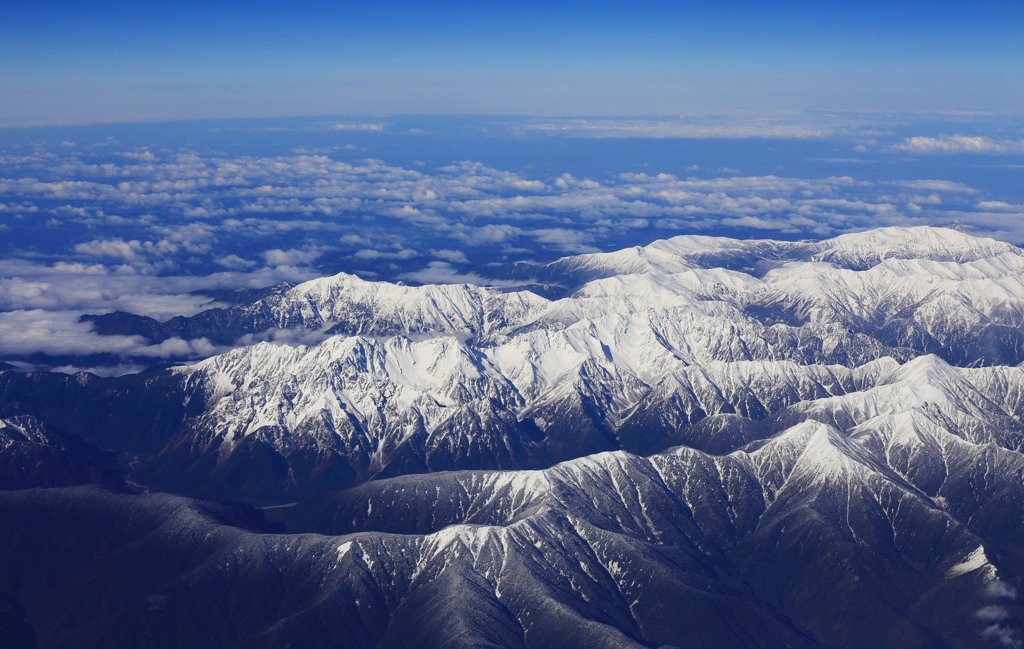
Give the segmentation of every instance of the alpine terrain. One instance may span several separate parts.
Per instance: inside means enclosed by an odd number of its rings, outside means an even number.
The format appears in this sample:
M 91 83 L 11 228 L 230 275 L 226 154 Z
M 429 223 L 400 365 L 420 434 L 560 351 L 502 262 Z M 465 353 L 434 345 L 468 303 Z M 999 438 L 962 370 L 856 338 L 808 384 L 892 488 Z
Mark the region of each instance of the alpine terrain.
M 98 334 L 138 336 L 151 342 L 203 339 L 231 350 L 203 360 L 120 377 L 0 370 L 0 646 L 52 648 L 93 647 L 414 647 L 959 648 L 1024 646 L 1024 377 L 1024 250 L 949 228 L 883 228 L 810 243 L 681 236 L 640 247 L 504 268 L 497 286 L 390 284 L 344 274 L 237 296 L 199 314 L 158 320 L 123 312 L 84 316 Z

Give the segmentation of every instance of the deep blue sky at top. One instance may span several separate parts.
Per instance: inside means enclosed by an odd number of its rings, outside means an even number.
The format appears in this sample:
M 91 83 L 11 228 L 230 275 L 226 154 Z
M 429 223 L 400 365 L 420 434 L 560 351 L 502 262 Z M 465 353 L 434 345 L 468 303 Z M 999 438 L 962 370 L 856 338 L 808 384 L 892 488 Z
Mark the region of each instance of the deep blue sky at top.
M 1024 102 L 1024 11 L 1018 2 L 561 2 L 163 2 L 3 2 L 0 13 L 0 125 L 356 113 L 466 113 L 548 115 L 662 115 L 819 110 L 879 111 L 966 110 L 1014 111 Z

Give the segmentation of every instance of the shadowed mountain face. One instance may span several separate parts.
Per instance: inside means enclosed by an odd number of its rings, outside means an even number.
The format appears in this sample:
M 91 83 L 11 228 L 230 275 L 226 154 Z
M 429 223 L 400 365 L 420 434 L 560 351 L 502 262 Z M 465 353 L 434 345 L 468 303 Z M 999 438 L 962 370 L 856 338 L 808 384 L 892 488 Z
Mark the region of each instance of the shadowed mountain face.
M 298 327 L 323 337 L 311 347 L 260 342 L 190 365 L 113 378 L 0 371 L 0 460 L 5 468 L 0 519 L 0 569 L 0 640 L 13 646 L 294 647 L 660 647 L 1016 647 L 1024 631 L 1017 594 L 1024 572 L 1024 356 L 1024 256 L 1015 247 L 941 228 L 883 230 L 802 244 L 682 237 L 623 252 L 561 259 L 534 274 L 566 288 L 562 299 L 469 286 L 403 287 L 338 276 L 275 291 L 222 311 L 251 328 L 238 335 Z

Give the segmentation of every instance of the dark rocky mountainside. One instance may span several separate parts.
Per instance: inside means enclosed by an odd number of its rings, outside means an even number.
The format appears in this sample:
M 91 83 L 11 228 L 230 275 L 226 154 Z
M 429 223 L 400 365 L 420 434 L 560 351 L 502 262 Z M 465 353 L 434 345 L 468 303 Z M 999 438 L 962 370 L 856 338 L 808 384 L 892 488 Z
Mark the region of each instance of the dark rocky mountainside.
M 117 377 L 0 371 L 0 647 L 828 647 L 1015 647 L 1024 641 L 1024 610 L 1016 595 L 1024 576 L 1024 255 L 1014 247 L 942 228 L 885 229 L 809 244 L 682 237 L 616 253 L 566 258 L 536 271 L 533 278 L 565 287 L 563 298 L 464 285 L 406 287 L 337 276 L 269 292 L 213 313 L 156 324 L 119 313 L 93 320 L 111 333 L 211 338 L 237 347 L 194 364 Z M 317 335 L 315 344 L 252 343 L 244 336 L 293 329 Z

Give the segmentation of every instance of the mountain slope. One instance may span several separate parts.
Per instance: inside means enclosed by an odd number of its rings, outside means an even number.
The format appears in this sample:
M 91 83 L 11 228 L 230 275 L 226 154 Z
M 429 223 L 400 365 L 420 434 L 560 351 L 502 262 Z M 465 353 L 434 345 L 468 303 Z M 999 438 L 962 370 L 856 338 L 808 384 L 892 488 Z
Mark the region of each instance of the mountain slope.
M 256 295 L 256 301 L 149 327 L 154 335 L 193 336 L 215 326 L 233 350 L 195 363 L 114 378 L 0 371 L 0 459 L 6 463 L 0 498 L 0 544 L 0 563 L 0 640 L 42 647 L 648 647 L 951 648 L 1020 646 L 1024 611 L 1016 595 L 1024 579 L 1024 256 L 1014 247 L 947 229 L 897 228 L 798 243 L 682 237 L 616 253 L 578 256 L 535 268 L 535 278 L 566 288 L 558 299 L 466 285 L 407 287 L 338 276 Z

